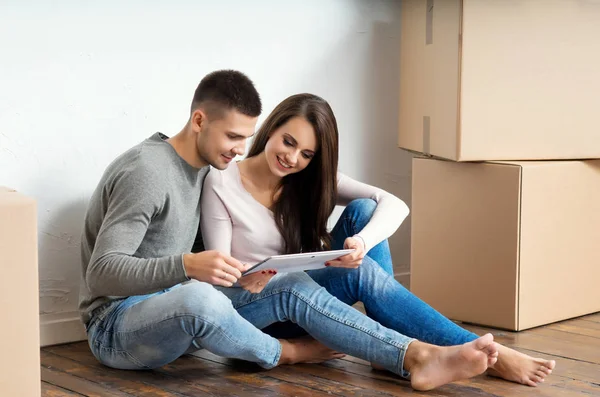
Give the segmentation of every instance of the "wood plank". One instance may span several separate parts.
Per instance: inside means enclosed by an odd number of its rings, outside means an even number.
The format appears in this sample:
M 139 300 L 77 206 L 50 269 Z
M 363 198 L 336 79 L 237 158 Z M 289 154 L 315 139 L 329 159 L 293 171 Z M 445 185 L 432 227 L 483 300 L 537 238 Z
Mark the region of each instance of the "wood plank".
M 143 374 L 151 374 L 143 378 L 144 382 L 154 384 L 160 387 L 166 387 L 164 379 L 156 380 L 160 375 L 172 379 L 169 387 L 184 395 L 200 395 L 191 393 L 190 387 L 197 388 L 216 396 L 246 395 L 276 396 L 293 394 L 300 396 L 304 395 L 308 396 L 319 395 L 313 390 L 292 387 L 286 383 L 274 379 L 270 379 L 259 374 L 255 376 L 247 373 L 240 373 L 239 369 L 232 369 L 225 365 L 207 362 L 189 361 L 191 357 L 183 357 L 168 365 L 152 371 L 124 371 L 114 370 L 117 376 L 127 376 L 139 380 Z M 54 348 L 49 348 L 52 352 L 69 358 L 89 366 L 101 366 L 89 351 L 86 343 L 78 343 Z M 245 363 L 246 371 L 251 367 L 253 372 L 265 372 L 259 367 L 250 363 Z
M 600 323 L 600 312 L 593 314 L 582 317 L 582 319 L 586 320 L 587 321 L 591 321 L 593 322 Z
M 487 332 L 491 332 L 497 341 L 508 346 L 517 346 L 534 351 L 591 363 L 600 364 L 600 339 L 595 338 L 583 335 L 571 334 L 564 332 L 551 329 L 546 329 L 542 328 L 518 332 L 498 331 L 472 325 L 462 325 L 466 328 L 476 333 Z
M 151 385 L 186 396 L 226 396 L 231 395 L 229 389 L 222 390 L 223 383 L 223 379 L 220 379 L 221 385 L 217 384 L 215 389 L 215 383 L 207 385 L 191 382 L 176 376 L 172 376 L 166 371 L 155 370 L 149 371 L 127 371 L 110 368 L 99 363 L 89 350 L 89 347 L 84 343 L 76 343 L 57 347 L 51 347 L 46 349 L 59 356 L 69 359 L 78 364 L 103 371 L 107 374 L 116 379 L 126 379 L 132 381 L 145 383 Z M 195 378 L 202 379 L 206 379 L 206 371 L 200 372 L 194 374 Z
M 41 384 L 41 397 L 60 397 L 79 396 L 83 396 L 83 394 L 76 393 L 59 387 L 49 383 L 43 382 Z
M 251 395 L 277 395 L 320 396 L 324 397 L 332 395 L 302 384 L 285 382 L 273 376 L 278 369 L 267 370 L 261 369 L 257 366 L 249 363 L 238 363 L 237 365 L 229 366 L 191 356 L 184 356 L 172 363 L 160 369 L 166 370 L 191 382 L 195 382 L 202 381 L 205 385 L 206 379 L 203 374 L 206 372 L 205 368 L 209 365 L 216 365 L 221 368 L 219 372 L 210 377 L 210 381 L 214 383 L 214 388 L 232 388 L 227 393 L 232 393 L 236 390 L 252 388 Z M 203 373 L 202 379 L 198 379 L 197 373 Z
M 121 371 L 117 375 L 114 371 L 109 371 L 107 367 L 91 367 L 47 351 L 41 351 L 41 362 L 44 367 L 48 367 L 97 384 L 103 388 L 112 392 L 119 396 L 128 395 L 148 397 L 167 397 L 182 396 L 178 393 L 172 393 L 168 391 L 151 384 L 135 379 L 134 371 Z M 66 387 L 62 384 L 61 387 Z
M 591 337 L 600 338 L 600 322 L 595 322 L 589 321 L 582 319 L 575 319 L 564 322 L 548 325 L 547 328 L 565 332 L 570 333 L 589 336 Z
M 133 395 L 117 391 L 112 391 L 108 390 L 103 386 L 95 382 L 70 374 L 57 370 L 51 367 L 50 368 L 43 366 L 41 368 L 41 378 L 43 381 L 73 392 L 77 392 L 90 397 L 130 397 Z

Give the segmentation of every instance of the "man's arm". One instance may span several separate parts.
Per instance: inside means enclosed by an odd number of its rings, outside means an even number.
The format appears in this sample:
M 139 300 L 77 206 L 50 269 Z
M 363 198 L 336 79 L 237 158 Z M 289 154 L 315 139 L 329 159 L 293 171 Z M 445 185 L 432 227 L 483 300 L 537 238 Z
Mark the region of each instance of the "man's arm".
M 156 187 L 150 171 L 139 168 L 123 171 L 111 188 L 107 212 L 98 234 L 85 277 L 88 288 L 92 294 L 99 296 L 127 296 L 151 293 L 174 285 L 188 279 L 183 264 L 182 253 L 158 258 L 138 258 L 133 256 L 142 242 L 152 218 L 161 208 L 164 198 L 162 189 Z

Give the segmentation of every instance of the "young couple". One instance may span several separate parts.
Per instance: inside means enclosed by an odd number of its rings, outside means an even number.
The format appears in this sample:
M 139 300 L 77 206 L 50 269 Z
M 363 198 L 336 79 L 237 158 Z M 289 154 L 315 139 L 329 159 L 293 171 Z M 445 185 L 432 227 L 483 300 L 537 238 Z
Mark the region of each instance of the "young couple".
M 258 130 L 247 158 L 237 164 L 233 159 L 244 153 L 247 139 L 253 136 L 262 105 L 253 83 L 241 72 L 226 70 L 212 73 L 203 78 L 195 92 L 189 118 L 182 131 L 170 138 L 158 132 L 126 152 L 110 164 L 90 200 L 82 238 L 83 283 L 80 310 L 93 354 L 105 365 L 123 369 L 145 369 L 163 366 L 185 354 L 203 348 L 222 356 L 252 361 L 267 369 L 283 364 L 325 361 L 348 353 L 410 380 L 413 389 L 426 390 L 486 372 L 533 387 L 552 372 L 555 362 L 529 357 L 494 342 L 491 333 L 480 337 L 454 324 L 409 292 L 393 279 L 391 259 L 387 240 L 408 214 L 407 206 L 391 194 L 338 173 L 338 132 L 334 114 L 326 101 L 310 93 L 291 96 L 277 106 Z M 330 262 L 328 269 L 281 274 L 269 269 L 242 277 L 243 270 L 269 255 L 344 248 L 355 248 L 354 253 Z M 270 325 L 293 322 L 309 334 L 301 338 L 277 339 L 267 333 Z M 331 234 L 327 230 L 327 221 L 336 204 L 347 206 Z M 363 301 L 367 316 L 349 306 Z

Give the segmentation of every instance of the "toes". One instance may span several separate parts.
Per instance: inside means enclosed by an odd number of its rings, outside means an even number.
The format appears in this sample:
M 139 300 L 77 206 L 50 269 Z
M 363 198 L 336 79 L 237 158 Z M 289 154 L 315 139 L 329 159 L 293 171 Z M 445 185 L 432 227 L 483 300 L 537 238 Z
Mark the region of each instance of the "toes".
M 495 342 L 493 342 L 490 347 L 490 352 L 496 356 L 498 356 L 499 352 L 499 344 Z
M 491 357 L 489 358 L 488 359 L 488 367 L 492 367 L 495 363 L 496 365 L 497 359 L 498 361 L 497 357 Z
M 552 373 L 552 370 L 549 368 L 545 366 L 541 366 L 538 372 L 542 372 L 546 375 L 548 375 Z
M 478 350 L 482 350 L 489 349 L 491 344 L 493 343 L 493 335 L 490 333 L 488 333 L 483 336 L 475 340 L 475 345 Z
M 541 371 L 537 371 L 536 375 L 543 380 L 548 374 L 546 372 L 539 370 Z
M 534 387 L 538 386 L 537 385 L 537 383 L 530 379 L 525 379 L 522 383 L 529 386 Z
M 488 356 L 493 357 L 498 357 L 499 352 L 497 343 L 493 342 L 488 345 L 490 346 L 485 347 L 483 350 Z

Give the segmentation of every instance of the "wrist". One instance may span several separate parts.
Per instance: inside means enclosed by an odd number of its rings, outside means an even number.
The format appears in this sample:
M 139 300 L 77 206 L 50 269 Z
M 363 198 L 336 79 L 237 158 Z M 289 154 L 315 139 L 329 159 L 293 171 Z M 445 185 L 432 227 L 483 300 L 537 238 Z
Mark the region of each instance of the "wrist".
M 189 265 L 191 258 L 190 258 L 192 254 L 183 254 L 182 256 L 182 260 L 183 268 L 185 276 L 188 280 L 191 280 L 191 278 L 189 274 Z
M 351 237 L 358 241 L 359 241 L 362 246 L 363 251 L 367 252 L 366 251 L 366 245 L 365 240 L 359 235 L 357 234 Z

